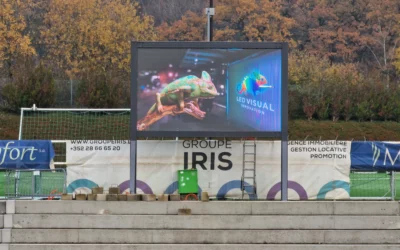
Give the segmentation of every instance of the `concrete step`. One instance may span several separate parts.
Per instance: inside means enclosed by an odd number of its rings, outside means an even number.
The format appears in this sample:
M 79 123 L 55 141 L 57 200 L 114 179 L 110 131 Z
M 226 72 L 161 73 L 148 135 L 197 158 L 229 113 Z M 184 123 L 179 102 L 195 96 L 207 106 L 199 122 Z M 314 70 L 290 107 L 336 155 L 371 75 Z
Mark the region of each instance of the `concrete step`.
M 10 243 L 39 243 L 41 244 L 52 243 L 75 244 L 73 243 L 90 244 L 198 244 L 400 244 L 399 230 L 140 230 L 88 229 L 11 229 Z
M 312 245 L 306 244 L 302 245 L 296 244 L 281 245 L 269 244 L 242 244 L 238 245 L 226 244 L 156 244 L 149 245 L 137 244 L 111 244 L 113 245 L 105 244 L 69 244 L 56 245 L 48 244 L 46 245 L 42 244 L 38 245 L 26 244 L 11 244 L 8 250 L 185 250 L 189 249 L 194 250 L 241 250 L 245 249 L 260 250 L 335 250 L 339 249 L 344 250 L 396 250 L 400 249 L 400 245 L 322 245 Z
M 7 220 L 6 227 L 11 228 L 22 228 L 26 229 L 30 228 L 89 229 L 191 229 L 224 229 L 228 230 L 245 229 L 362 229 L 400 229 L 400 216 L 321 216 L 323 215 L 312 216 L 268 215 L 270 216 L 256 215 L 193 215 L 189 216 L 167 215 L 62 215 L 30 214 L 17 214 L 13 215 L 5 215 L 12 220 Z
M 6 202 L 4 201 L 0 201 L 0 214 L 5 214 L 6 212 Z
M 272 215 L 399 215 L 400 208 L 399 202 L 389 201 L 293 201 L 289 202 L 273 201 L 222 201 L 200 202 L 193 201 L 181 202 L 128 202 L 120 201 L 116 202 L 104 201 L 15 201 L 15 212 L 19 214 L 102 214 L 106 213 L 110 214 L 131 215 L 151 214 L 162 215 L 169 214 L 176 215 L 179 208 L 188 208 L 192 209 L 192 214 L 213 215 Z

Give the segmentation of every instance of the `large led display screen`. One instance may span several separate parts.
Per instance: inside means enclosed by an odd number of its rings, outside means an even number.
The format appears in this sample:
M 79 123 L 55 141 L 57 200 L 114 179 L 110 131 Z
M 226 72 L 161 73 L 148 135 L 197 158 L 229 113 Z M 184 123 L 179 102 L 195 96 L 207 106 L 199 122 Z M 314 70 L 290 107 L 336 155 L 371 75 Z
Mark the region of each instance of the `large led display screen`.
M 136 54 L 137 74 L 133 85 L 136 92 L 136 113 L 137 131 L 188 132 L 281 132 L 282 53 L 281 49 L 239 49 L 173 48 L 145 48 L 139 47 Z

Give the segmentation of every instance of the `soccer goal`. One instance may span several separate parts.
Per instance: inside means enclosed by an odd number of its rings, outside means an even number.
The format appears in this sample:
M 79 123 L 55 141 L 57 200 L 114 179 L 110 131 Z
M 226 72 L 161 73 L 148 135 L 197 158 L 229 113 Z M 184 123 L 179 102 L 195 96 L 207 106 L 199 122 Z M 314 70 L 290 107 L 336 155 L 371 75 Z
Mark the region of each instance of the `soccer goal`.
M 53 144 L 56 155 L 55 154 L 54 164 L 59 167 L 65 166 L 66 158 L 66 140 L 129 140 L 130 122 L 130 109 L 67 109 L 45 108 L 38 108 L 34 105 L 30 108 L 21 108 L 19 132 L 19 140 L 51 140 Z

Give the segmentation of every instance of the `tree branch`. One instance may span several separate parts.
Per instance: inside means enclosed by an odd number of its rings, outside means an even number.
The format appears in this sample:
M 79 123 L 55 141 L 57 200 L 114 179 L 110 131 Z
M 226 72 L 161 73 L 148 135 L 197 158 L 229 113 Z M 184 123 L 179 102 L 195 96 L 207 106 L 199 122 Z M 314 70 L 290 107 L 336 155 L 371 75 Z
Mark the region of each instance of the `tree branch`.
M 137 130 L 140 131 L 146 130 L 153 124 L 162 118 L 169 115 L 175 116 L 176 115 L 185 113 L 194 117 L 200 120 L 204 119 L 206 112 L 201 111 L 194 103 L 195 102 L 191 101 L 186 103 L 185 102 L 185 106 L 183 110 L 179 111 L 177 106 L 175 105 L 167 106 L 163 106 L 163 112 L 159 114 L 156 110 L 152 113 L 147 115 L 143 118 L 138 121 L 137 124 Z
M 382 68 L 382 66 L 378 59 L 376 55 L 373 51 L 370 46 L 367 45 L 366 47 L 371 51 L 379 65 L 380 68 Z

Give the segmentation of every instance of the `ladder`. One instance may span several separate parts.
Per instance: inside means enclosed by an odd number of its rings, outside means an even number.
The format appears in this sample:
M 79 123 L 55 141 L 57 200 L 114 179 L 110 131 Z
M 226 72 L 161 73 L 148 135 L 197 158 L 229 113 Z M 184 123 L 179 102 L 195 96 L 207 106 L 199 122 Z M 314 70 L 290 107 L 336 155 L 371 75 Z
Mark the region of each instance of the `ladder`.
M 242 199 L 244 199 L 244 197 L 245 191 L 249 196 L 254 195 L 256 195 L 256 140 L 254 139 L 252 140 L 245 140 L 243 144 L 243 163 L 241 183 L 242 195 Z

